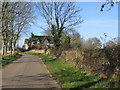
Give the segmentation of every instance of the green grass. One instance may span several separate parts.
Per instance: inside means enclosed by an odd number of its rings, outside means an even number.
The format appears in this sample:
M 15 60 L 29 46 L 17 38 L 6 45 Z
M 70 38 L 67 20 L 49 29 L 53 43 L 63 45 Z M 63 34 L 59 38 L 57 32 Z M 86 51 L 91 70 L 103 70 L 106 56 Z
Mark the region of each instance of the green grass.
M 101 78 L 101 77 L 97 75 L 93 75 L 89 73 L 83 73 L 84 69 L 78 69 L 73 65 L 68 64 L 61 60 L 54 59 L 48 55 L 35 53 L 30 52 L 26 52 L 24 53 L 29 54 L 36 55 L 43 59 L 46 64 L 47 65 L 50 72 L 55 76 L 57 80 L 63 88 L 114 88 L 116 87 L 115 82 L 113 79 L 109 79 Z
M 2 57 L 2 61 L 0 63 L 1 66 L 4 66 L 8 64 L 17 59 L 21 57 L 21 55 L 16 53 L 17 54 L 15 54 L 12 56 L 6 56 Z

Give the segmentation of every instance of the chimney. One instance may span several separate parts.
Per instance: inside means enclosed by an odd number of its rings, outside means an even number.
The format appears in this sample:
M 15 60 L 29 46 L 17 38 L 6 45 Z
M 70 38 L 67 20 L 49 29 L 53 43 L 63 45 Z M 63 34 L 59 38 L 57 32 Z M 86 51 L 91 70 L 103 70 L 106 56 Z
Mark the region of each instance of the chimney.
M 32 32 L 31 35 L 32 39 L 34 36 L 34 34 Z

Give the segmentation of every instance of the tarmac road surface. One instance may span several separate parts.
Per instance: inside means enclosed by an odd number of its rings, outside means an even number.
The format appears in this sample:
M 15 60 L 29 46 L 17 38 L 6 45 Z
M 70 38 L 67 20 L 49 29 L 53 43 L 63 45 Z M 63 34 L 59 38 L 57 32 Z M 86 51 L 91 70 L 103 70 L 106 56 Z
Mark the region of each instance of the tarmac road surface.
M 55 80 L 54 77 L 52 77 L 46 67 L 42 60 L 37 56 L 24 54 L 23 55 L 21 58 L 2 68 L 2 88 L 60 88 L 60 87 Z

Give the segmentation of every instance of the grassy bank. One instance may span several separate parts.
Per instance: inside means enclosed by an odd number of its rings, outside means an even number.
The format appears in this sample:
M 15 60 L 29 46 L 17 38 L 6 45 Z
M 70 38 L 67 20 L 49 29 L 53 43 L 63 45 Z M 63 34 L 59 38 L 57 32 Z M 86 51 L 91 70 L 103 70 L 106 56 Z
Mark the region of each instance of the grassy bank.
M 99 75 L 95 75 L 88 73 L 85 72 L 84 69 L 79 69 L 77 68 L 73 65 L 68 64 L 61 60 L 56 60 L 49 56 L 49 55 L 34 53 L 30 52 L 26 52 L 24 53 L 29 54 L 36 55 L 43 59 L 45 63 L 48 67 L 49 71 L 56 77 L 56 79 L 60 84 L 63 88 L 117 88 L 117 84 L 116 84 L 114 79 L 109 79 L 100 77 Z
M 2 62 L 1 60 L 0 65 L 4 66 L 19 58 L 21 57 L 21 55 L 17 53 L 12 56 L 3 56 L 2 58 Z

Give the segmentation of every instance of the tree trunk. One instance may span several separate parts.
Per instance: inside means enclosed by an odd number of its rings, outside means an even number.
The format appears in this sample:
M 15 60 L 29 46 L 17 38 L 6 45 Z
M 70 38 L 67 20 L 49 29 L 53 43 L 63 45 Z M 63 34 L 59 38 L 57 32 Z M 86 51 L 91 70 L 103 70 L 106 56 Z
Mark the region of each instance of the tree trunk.
M 1 55 L 4 55 L 4 41 L 2 37 L 2 52 L 1 52 Z M 3 37 L 3 36 L 2 36 Z
M 17 40 L 13 40 L 12 45 L 13 52 L 12 55 L 15 53 L 16 41 Z
M 8 2 L 3 2 L 2 7 L 2 55 L 5 55 L 7 51 L 6 47 L 7 49 L 7 42 L 6 39 L 7 41 L 7 37 L 8 23 L 8 17 L 7 13 L 8 15 L 7 10 L 8 6 Z
M 12 44 L 12 55 L 14 55 L 15 50 L 15 46 L 13 42 Z
M 10 43 L 10 47 L 11 57 L 12 55 L 12 40 Z

